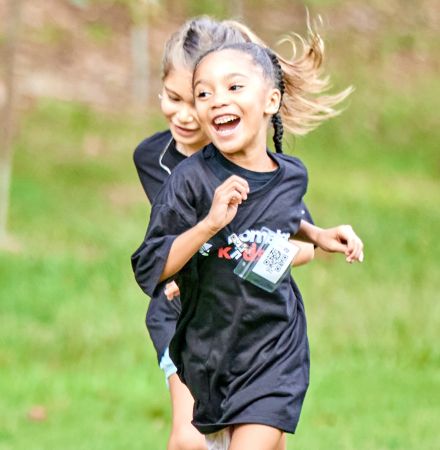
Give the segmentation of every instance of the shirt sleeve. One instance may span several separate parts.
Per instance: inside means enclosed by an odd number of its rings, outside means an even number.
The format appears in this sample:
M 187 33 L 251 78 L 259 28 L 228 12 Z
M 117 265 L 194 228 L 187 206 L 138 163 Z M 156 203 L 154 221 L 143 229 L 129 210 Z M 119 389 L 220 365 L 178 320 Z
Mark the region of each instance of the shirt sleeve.
M 301 204 L 301 207 L 302 219 L 313 225 L 314 225 L 314 222 L 310 212 L 307 206 L 303 200 Z
M 147 186 L 145 181 L 148 175 L 146 172 L 144 168 L 144 154 L 143 141 L 142 143 L 138 145 L 135 149 L 133 153 L 133 160 L 139 179 L 144 190 L 148 197 L 147 190 Z
M 151 339 L 157 354 L 158 361 L 160 361 L 169 345 L 171 340 L 175 333 L 177 321 L 181 312 L 181 302 L 178 296 L 171 301 L 167 299 L 162 288 L 155 296 L 151 298 L 146 316 L 146 325 Z
M 140 182 L 149 201 L 152 203 L 160 189 L 168 177 L 168 173 L 163 172 L 163 175 L 160 168 L 156 162 L 154 157 L 156 152 L 146 144 L 148 140 L 143 140 L 136 148 L 133 155 L 133 160 Z
M 157 288 L 167 280 L 158 283 L 163 272 L 172 244 L 178 236 L 198 223 L 197 214 L 192 193 L 191 177 L 182 172 L 178 174 L 174 171 L 158 194 L 151 209 L 150 220 L 144 240 L 131 257 L 131 261 L 136 281 L 144 292 L 152 298 Z
M 172 245 L 177 236 L 181 234 L 192 226 L 180 213 L 167 205 L 160 204 L 153 206 L 150 217 L 150 221 L 144 241 L 134 253 L 131 258 L 132 266 L 137 283 L 146 294 L 152 297 L 157 287 L 165 282 L 159 283 L 159 280 L 162 274 Z

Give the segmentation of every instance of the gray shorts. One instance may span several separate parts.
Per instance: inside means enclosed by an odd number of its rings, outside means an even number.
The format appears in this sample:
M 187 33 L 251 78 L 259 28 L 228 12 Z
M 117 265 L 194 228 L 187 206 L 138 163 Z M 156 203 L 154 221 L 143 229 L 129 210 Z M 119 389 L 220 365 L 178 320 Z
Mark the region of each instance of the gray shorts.
M 231 440 L 231 432 L 230 427 L 227 427 L 215 433 L 205 435 L 208 450 L 228 450 Z
M 165 380 L 168 387 L 169 389 L 169 382 L 168 380 L 170 376 L 176 373 L 177 373 L 177 369 L 173 362 L 172 361 L 169 355 L 169 348 L 167 348 L 165 352 L 160 361 L 160 368 L 164 371 L 165 375 Z

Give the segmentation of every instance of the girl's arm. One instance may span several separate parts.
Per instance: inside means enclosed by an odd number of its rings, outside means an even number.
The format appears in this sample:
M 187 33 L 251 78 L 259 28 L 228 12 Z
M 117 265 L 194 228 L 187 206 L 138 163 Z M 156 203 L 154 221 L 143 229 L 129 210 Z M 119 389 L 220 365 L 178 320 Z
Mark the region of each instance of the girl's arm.
M 361 240 L 356 234 L 350 225 L 341 225 L 333 228 L 325 229 L 320 228 L 301 219 L 300 227 L 295 237 L 296 239 L 313 243 L 325 251 L 343 253 L 346 257 L 346 261 L 350 263 L 357 261 L 362 262 L 364 257 L 363 252 L 363 244 Z
M 300 251 L 293 261 L 292 266 L 296 267 L 304 265 L 313 260 L 315 252 L 313 244 L 307 243 L 300 241 L 292 240 L 290 241 L 300 248 Z M 166 284 L 164 291 L 166 298 L 171 301 L 176 297 L 180 295 L 180 291 L 178 286 L 175 281 L 170 281 L 172 282 Z
M 163 289 L 161 282 L 171 277 L 183 268 L 201 246 L 234 218 L 239 204 L 246 199 L 249 191 L 248 183 L 243 179 L 237 176 L 232 176 L 216 189 L 209 212 L 203 220 L 198 221 L 196 209 L 192 204 L 188 203 L 188 199 L 181 195 L 183 181 L 179 178 L 173 177 L 173 171 L 167 184 L 168 188 L 164 190 L 153 206 L 145 239 L 131 257 L 131 262 L 136 281 L 144 292 L 151 297 L 155 295 L 157 288 Z
M 159 280 L 160 282 L 172 276 L 180 270 L 185 265 L 207 240 L 216 234 L 215 230 L 210 224 L 207 217 L 193 227 L 181 234 L 173 241 L 161 276 Z
M 314 259 L 315 252 L 313 244 L 291 239 L 290 241 L 295 245 L 299 247 L 300 249 L 292 264 L 293 267 L 297 267 L 308 263 Z
M 234 175 L 229 178 L 215 190 L 214 196 L 210 210 L 207 216 L 193 227 L 179 235 L 172 243 L 165 265 L 159 281 L 169 278 L 179 271 L 192 257 L 199 250 L 202 245 L 233 220 L 236 214 L 239 204 L 246 200 L 249 189 L 247 181 L 240 177 Z

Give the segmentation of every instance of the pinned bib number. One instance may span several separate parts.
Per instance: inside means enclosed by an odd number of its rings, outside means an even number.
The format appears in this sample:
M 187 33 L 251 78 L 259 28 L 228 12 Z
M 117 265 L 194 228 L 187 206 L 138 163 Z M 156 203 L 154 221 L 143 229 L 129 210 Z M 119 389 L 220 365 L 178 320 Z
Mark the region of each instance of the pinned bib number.
M 291 264 L 299 251 L 299 247 L 265 227 L 260 230 L 268 237 L 257 247 L 256 255 L 261 255 L 254 260 L 247 262 L 243 257 L 233 272 L 240 277 L 269 292 L 273 292 L 279 285 L 283 279 L 290 271 Z

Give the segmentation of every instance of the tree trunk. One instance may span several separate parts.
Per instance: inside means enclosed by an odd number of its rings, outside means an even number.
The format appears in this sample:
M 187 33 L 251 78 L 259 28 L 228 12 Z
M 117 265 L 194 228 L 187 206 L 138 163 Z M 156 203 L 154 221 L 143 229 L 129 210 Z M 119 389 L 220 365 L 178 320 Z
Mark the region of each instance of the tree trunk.
M 148 26 L 145 24 L 134 24 L 131 29 L 131 49 L 133 69 L 132 74 L 132 96 L 134 103 L 146 108 L 149 95 L 149 73 L 148 30 Z
M 7 233 L 7 223 L 9 203 L 11 178 L 12 154 L 12 145 L 15 102 L 15 71 L 17 48 L 22 0 L 9 0 L 7 22 L 4 45 L 3 76 L 2 75 L 5 91 L 5 99 L 3 104 L 0 109 L 0 242 L 5 241 Z

